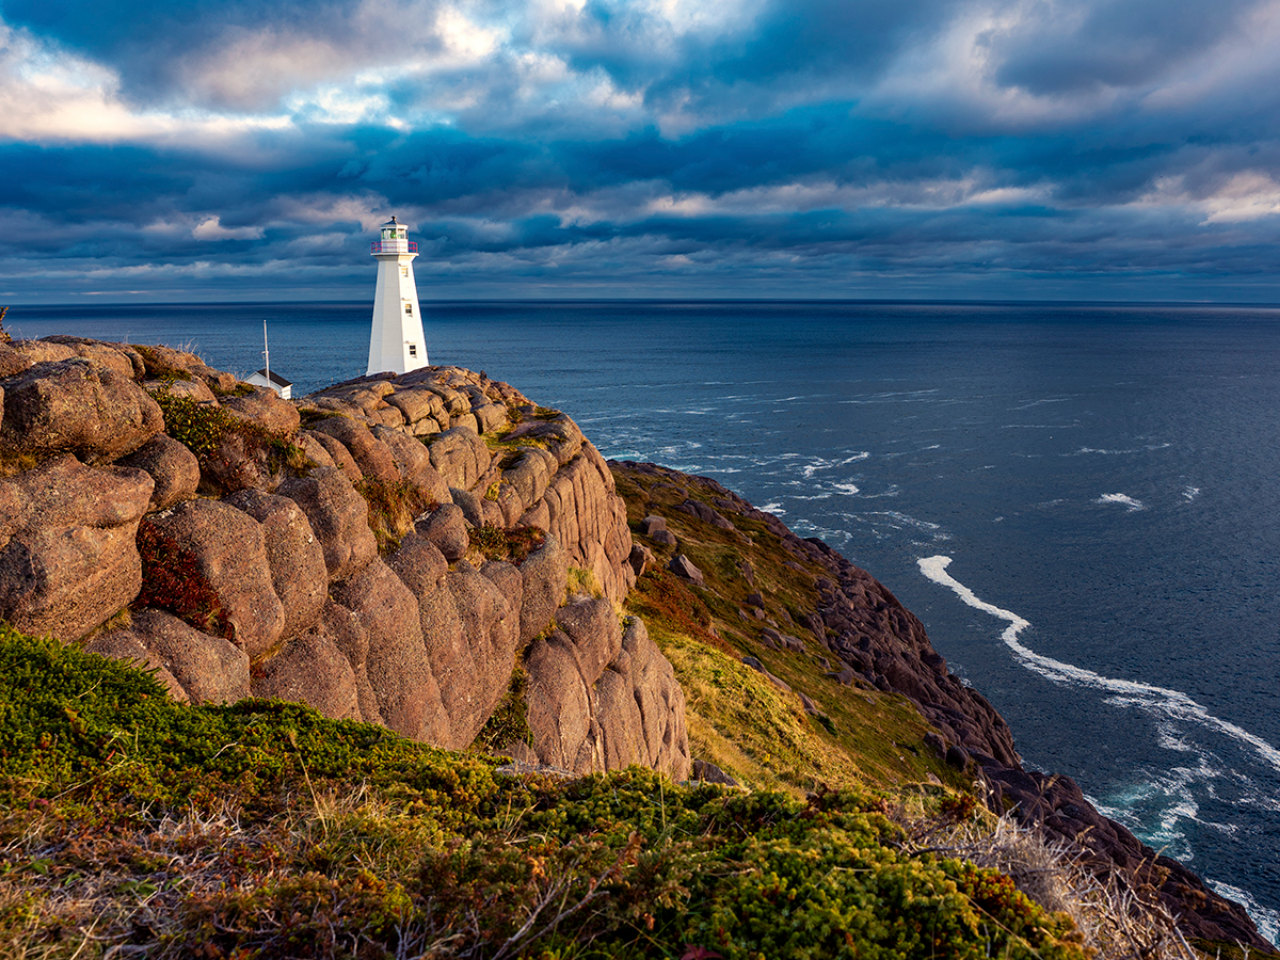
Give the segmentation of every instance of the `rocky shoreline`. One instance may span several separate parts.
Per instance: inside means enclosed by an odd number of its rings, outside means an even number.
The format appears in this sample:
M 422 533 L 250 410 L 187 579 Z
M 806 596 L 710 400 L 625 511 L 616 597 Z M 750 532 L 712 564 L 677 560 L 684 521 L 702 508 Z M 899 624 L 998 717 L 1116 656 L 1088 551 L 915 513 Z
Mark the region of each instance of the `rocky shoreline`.
M 927 740 L 948 763 L 975 774 L 985 787 L 987 804 L 996 813 L 1012 812 L 1019 822 L 1042 831 L 1052 841 L 1080 848 L 1083 863 L 1100 879 L 1114 877 L 1141 896 L 1162 903 L 1187 937 L 1244 944 L 1257 951 L 1274 952 L 1243 907 L 1214 893 L 1189 868 L 1141 843 L 1126 827 L 1100 814 L 1084 797 L 1079 786 L 1069 777 L 1025 769 L 1015 748 L 1011 729 L 987 700 L 948 671 L 945 659 L 934 650 L 920 621 L 903 607 L 887 588 L 818 539 L 797 537 L 777 517 L 759 510 L 712 479 L 695 477 L 652 464 L 625 464 L 620 467 L 659 478 L 706 499 L 722 521 L 740 522 L 743 517 L 763 522 L 773 530 L 793 561 L 820 565 L 827 573 L 815 579 L 820 601 L 808 616 L 795 625 L 838 658 L 841 681 L 905 695 L 915 704 L 938 733 Z
M 0 345 L 0 616 L 19 629 L 148 665 L 176 699 L 204 705 L 255 696 L 305 702 L 329 717 L 379 723 L 407 737 L 455 750 L 471 745 L 503 703 L 517 703 L 513 725 L 492 745 L 518 760 L 584 774 L 642 764 L 684 781 L 694 770 L 684 692 L 670 662 L 638 617 L 620 622 L 616 611 L 645 572 L 670 571 L 695 600 L 702 575 L 670 528 L 686 522 L 750 541 L 737 529 L 754 523 L 777 540 L 805 601 L 767 615 L 749 563 L 727 572 L 743 589 L 737 614 L 761 648 L 824 663 L 828 683 L 906 696 L 933 728 L 924 742 L 957 771 L 982 783 L 988 806 L 1082 849 L 1088 868 L 1166 906 L 1187 936 L 1271 950 L 1242 908 L 1214 894 L 1180 863 L 1158 855 L 1090 806 L 1072 780 L 1023 770 L 1007 724 L 984 698 L 950 673 L 919 622 L 884 586 L 818 540 L 805 540 L 714 481 L 647 464 L 607 464 L 568 416 L 538 406 L 509 385 L 454 367 L 361 378 L 292 403 L 244 384 L 182 351 L 54 337 Z M 648 500 L 630 504 L 619 493 L 620 477 Z M 796 690 L 797 709 L 820 716 L 805 690 Z M 702 614 L 699 629 L 715 638 L 718 620 Z M 660 485 L 666 514 L 652 512 Z

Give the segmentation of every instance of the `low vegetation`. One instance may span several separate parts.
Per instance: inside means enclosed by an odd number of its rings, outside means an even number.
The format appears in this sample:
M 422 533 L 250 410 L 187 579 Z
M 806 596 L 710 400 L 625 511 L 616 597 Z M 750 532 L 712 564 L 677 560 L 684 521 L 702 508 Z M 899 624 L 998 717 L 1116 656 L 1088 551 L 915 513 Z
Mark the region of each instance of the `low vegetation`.
M 820 783 L 841 787 L 876 786 L 934 781 L 961 790 L 972 789 L 971 780 L 950 767 L 923 740 L 932 730 L 905 697 L 879 691 L 857 679 L 848 687 L 831 678 L 832 655 L 815 643 L 811 632 L 792 621 L 817 605 L 816 568 L 795 561 L 777 535 L 762 522 L 734 514 L 735 531 L 705 523 L 675 508 L 691 496 L 712 505 L 706 490 L 678 488 L 620 465 L 614 475 L 633 524 L 651 512 L 662 515 L 678 538 L 680 552 L 690 557 L 705 577 L 705 587 L 696 587 L 663 567 L 673 548 L 652 544 L 658 560 L 639 580 L 628 604 L 645 619 L 652 636 L 672 663 L 688 700 L 687 713 L 693 754 L 716 764 L 745 785 L 805 792 Z M 809 640 L 805 652 L 775 650 L 763 642 L 763 629 L 771 623 L 785 633 L 803 634 Z M 821 711 L 815 715 L 805 713 L 795 692 L 787 693 L 741 661 L 744 656 L 756 657 L 770 673 L 809 698 Z M 756 593 L 769 619 L 756 619 L 746 598 Z
M 566 598 L 585 597 L 599 598 L 604 595 L 598 579 L 593 571 L 589 569 L 570 565 L 568 569 L 566 592 Z
M 311 465 L 304 452 L 286 436 L 269 431 L 260 424 L 237 417 L 221 407 L 202 403 L 193 397 L 174 393 L 170 386 L 166 385 L 149 392 L 163 412 L 166 433 L 186 446 L 198 457 L 203 467 L 211 457 L 217 456 L 228 438 L 237 438 L 247 448 L 265 459 L 273 472 L 286 468 L 301 470 Z
M 425 511 L 432 511 L 438 507 L 437 503 L 422 493 L 418 486 L 404 480 L 391 481 L 365 476 L 354 485 L 368 505 L 368 523 L 375 536 L 381 555 L 388 555 L 398 549 L 403 538 L 413 526 L 414 519 Z
M 528 675 L 522 663 L 517 663 L 513 670 L 508 690 L 487 721 L 470 748 L 471 752 L 491 753 L 502 749 L 513 743 L 524 743 L 533 747 L 533 734 L 528 722 L 528 704 L 527 697 Z
M 487 523 L 477 527 L 473 526 L 468 528 L 470 544 L 486 560 L 506 561 L 518 566 L 532 553 L 542 547 L 546 541 L 546 533 L 535 527 L 525 527 L 509 530 Z
M 930 837 L 959 823 L 943 792 L 919 794 L 909 805 L 864 791 L 819 791 L 804 799 L 767 789 L 751 793 L 703 785 L 678 786 L 642 769 L 572 780 L 502 775 L 493 759 L 434 751 L 365 724 L 325 719 L 307 708 L 268 700 L 197 709 L 172 703 L 146 672 L 0 627 L 0 800 L 0 950 L 17 956 L 102 956 L 110 946 L 148 957 L 873 957 L 1086 957 L 1074 924 L 1027 899 L 1004 874 L 930 850 Z

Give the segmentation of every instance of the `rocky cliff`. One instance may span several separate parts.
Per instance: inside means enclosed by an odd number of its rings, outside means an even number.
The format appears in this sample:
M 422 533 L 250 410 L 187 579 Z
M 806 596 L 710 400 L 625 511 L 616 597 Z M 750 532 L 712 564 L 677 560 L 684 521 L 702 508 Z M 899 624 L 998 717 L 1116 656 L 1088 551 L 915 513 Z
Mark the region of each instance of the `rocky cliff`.
M 640 763 L 685 779 L 690 765 L 681 689 L 641 622 L 622 623 L 616 610 L 635 580 L 626 512 L 605 462 L 568 416 L 539 408 L 506 384 L 451 367 L 354 381 L 294 404 L 248 386 L 181 351 L 58 337 L 0 348 L 0 615 L 21 630 L 83 643 L 88 650 L 147 663 L 177 699 L 210 704 L 253 696 L 303 701 L 329 716 L 380 723 L 405 736 L 456 749 L 472 744 L 519 674 L 528 711 L 507 751 L 579 773 Z
M 918 622 L 881 584 L 817 540 L 804 540 L 717 483 L 651 465 L 607 464 L 566 414 L 539 407 L 507 384 L 454 367 L 362 378 L 292 403 L 241 383 L 182 351 L 58 337 L 0 345 L 0 617 L 19 628 L 148 665 L 176 699 L 204 705 L 257 696 L 307 703 L 329 717 L 378 723 L 407 737 L 458 750 L 479 741 L 525 761 L 583 774 L 641 763 L 683 781 L 694 769 L 713 778 L 714 731 L 706 703 L 686 704 L 687 659 L 674 664 L 658 643 L 689 635 L 738 670 L 753 671 L 789 704 L 782 718 L 828 751 L 788 781 L 794 787 L 855 757 L 853 778 L 908 781 L 948 771 L 957 783 L 980 783 L 990 807 L 1083 848 L 1095 873 L 1115 876 L 1140 896 L 1163 901 L 1190 935 L 1268 948 L 1241 908 L 1213 895 L 1182 865 L 1157 855 L 1089 805 L 1071 780 L 1023 770 L 1009 728 L 988 702 L 950 673 Z
M 718 483 L 651 464 L 612 464 L 636 522 L 638 547 L 695 587 L 704 604 L 687 606 L 686 624 L 732 642 L 734 652 L 794 698 L 796 708 L 821 717 L 837 702 L 877 692 L 905 696 L 931 724 L 922 744 L 979 784 L 989 807 L 1077 851 L 1082 863 L 1100 880 L 1114 879 L 1140 899 L 1162 904 L 1187 936 L 1207 941 L 1240 943 L 1269 954 L 1274 952 L 1242 907 L 1215 894 L 1185 866 L 1141 843 L 1126 827 L 1099 814 L 1071 778 L 1023 769 L 1007 724 L 984 697 L 948 671 L 945 659 L 933 649 L 922 624 L 880 583 L 819 540 L 798 538 L 778 518 L 759 510 Z M 913 749 L 903 738 L 894 743 L 906 751 Z

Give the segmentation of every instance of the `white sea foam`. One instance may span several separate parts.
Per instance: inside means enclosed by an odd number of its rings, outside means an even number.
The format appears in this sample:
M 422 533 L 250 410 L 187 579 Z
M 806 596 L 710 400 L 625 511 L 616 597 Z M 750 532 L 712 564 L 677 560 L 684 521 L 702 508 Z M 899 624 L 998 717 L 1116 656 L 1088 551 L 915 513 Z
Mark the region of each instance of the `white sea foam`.
M 1173 445 L 1168 442 L 1145 445 L 1141 447 L 1126 449 L 1103 449 L 1083 447 L 1073 453 L 1063 455 L 1067 456 L 1090 455 L 1128 455 L 1165 449 Z
M 853 483 L 833 483 L 832 486 L 837 493 L 853 496 L 860 493 L 859 487 Z
M 777 516 L 783 516 L 786 512 L 782 507 L 782 503 L 774 501 L 766 504 L 759 508 L 762 512 L 771 513 Z
M 891 484 L 882 491 L 877 493 L 870 493 L 859 488 L 857 495 L 860 499 L 878 499 L 886 497 L 897 497 L 901 495 L 901 488 L 895 484 Z
M 1070 398 L 1047 398 L 1031 401 L 1013 408 L 1019 410 L 1027 409 L 1044 404 L 1069 402 Z
M 934 541 L 943 541 L 951 539 L 951 535 L 943 530 L 940 524 L 915 518 L 898 511 L 875 511 L 859 515 L 868 518 L 874 524 L 884 524 L 896 529 L 914 529 L 931 535 Z
M 1195 500 L 1201 492 L 1199 487 L 1191 486 L 1189 485 L 1184 487 L 1182 494 L 1185 499 L 1189 501 Z
M 1101 812 L 1129 826 L 1147 842 L 1186 862 L 1192 859 L 1193 851 L 1179 822 L 1190 820 L 1229 836 L 1238 833 L 1238 825 L 1201 819 L 1190 788 L 1194 782 L 1208 788 L 1209 797 L 1215 797 L 1214 784 L 1229 782 L 1243 789 L 1236 803 L 1280 809 L 1280 804 L 1264 794 L 1248 776 L 1215 764 L 1214 754 L 1187 744 L 1185 736 L 1174 734 L 1174 723 L 1190 723 L 1221 734 L 1254 750 L 1267 765 L 1280 772 L 1280 750 L 1240 727 L 1211 715 L 1204 707 L 1179 691 L 1131 681 L 1117 680 L 1036 653 L 1019 642 L 1018 634 L 1032 624 L 1015 613 L 985 602 L 945 571 L 952 558 L 936 556 L 917 560 L 922 573 L 931 580 L 952 590 L 966 604 L 1009 623 L 1000 637 L 1024 666 L 1052 681 L 1107 691 L 1106 703 L 1121 707 L 1135 707 L 1156 717 L 1162 746 L 1195 754 L 1195 764 L 1173 767 L 1104 801 L 1088 797 Z M 1280 913 L 1259 905 L 1246 891 L 1206 878 L 1208 883 L 1221 894 L 1242 903 L 1264 936 L 1274 942 L 1280 933 Z M 1163 797 L 1172 801 L 1160 806 L 1155 823 L 1139 821 L 1133 810 L 1144 802 Z
M 868 396 L 838 401 L 843 404 L 861 404 L 882 403 L 887 401 L 908 402 L 917 402 L 931 400 L 939 391 L 938 387 L 916 391 L 884 392 Z
M 1122 493 L 1105 493 L 1093 502 L 1101 504 L 1112 503 L 1125 505 L 1128 512 L 1140 511 L 1146 509 L 1144 504 L 1140 501 Z
M 1205 877 L 1205 882 L 1219 894 L 1242 905 L 1254 920 L 1264 938 L 1273 943 L 1280 939 L 1280 912 L 1262 906 L 1246 891 L 1226 883 Z
M 951 557 L 934 556 L 918 560 L 919 569 L 929 579 L 952 590 L 967 605 L 1009 622 L 1000 637 L 1025 667 L 1056 683 L 1075 685 L 1105 691 L 1114 695 L 1107 701 L 1120 706 L 1133 706 L 1156 716 L 1199 725 L 1215 731 L 1251 748 L 1273 769 L 1280 771 L 1280 751 L 1264 740 L 1237 725 L 1211 715 L 1206 708 L 1182 692 L 1149 684 L 1105 677 L 1095 672 L 1035 653 L 1020 642 L 1018 636 L 1021 631 L 1031 626 L 1030 622 L 1014 613 L 983 601 L 946 571 L 951 562 Z
M 805 478 L 811 478 L 820 470 L 828 470 L 846 466 L 868 459 L 871 454 L 867 451 L 859 451 L 847 457 L 836 459 L 817 458 L 812 462 L 803 466 L 801 472 Z

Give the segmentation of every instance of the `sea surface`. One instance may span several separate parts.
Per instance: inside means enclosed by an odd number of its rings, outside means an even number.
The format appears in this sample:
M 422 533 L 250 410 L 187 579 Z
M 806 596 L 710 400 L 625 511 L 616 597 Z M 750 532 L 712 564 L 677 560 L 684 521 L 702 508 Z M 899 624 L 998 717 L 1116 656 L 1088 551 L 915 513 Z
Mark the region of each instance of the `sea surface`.
M 1245 905 L 1271 940 L 1280 929 L 1280 308 L 1111 304 L 599 301 L 424 303 L 431 362 L 465 366 L 511 382 L 538 402 L 568 411 L 607 457 L 648 460 L 719 479 L 807 536 L 819 536 L 883 581 L 924 622 L 938 651 L 1008 719 L 1027 765 L 1073 776 L 1099 807 Z M 267 321 L 273 370 L 296 382 L 296 395 L 365 372 L 369 303 L 13 307 L 5 325 L 16 335 L 71 334 L 193 348 L 213 366 L 245 374 L 261 366 L 263 320 Z

